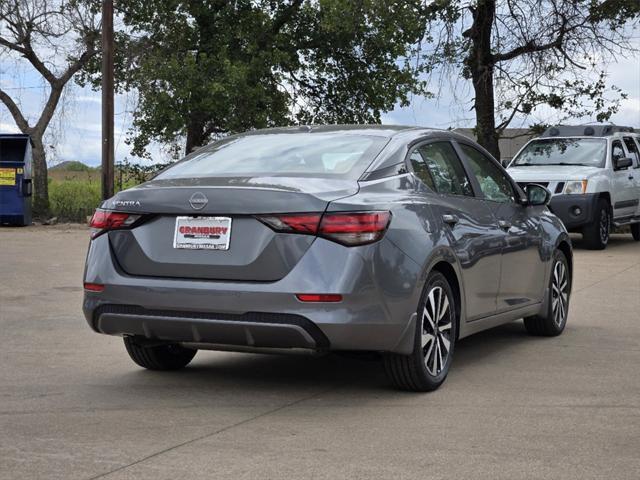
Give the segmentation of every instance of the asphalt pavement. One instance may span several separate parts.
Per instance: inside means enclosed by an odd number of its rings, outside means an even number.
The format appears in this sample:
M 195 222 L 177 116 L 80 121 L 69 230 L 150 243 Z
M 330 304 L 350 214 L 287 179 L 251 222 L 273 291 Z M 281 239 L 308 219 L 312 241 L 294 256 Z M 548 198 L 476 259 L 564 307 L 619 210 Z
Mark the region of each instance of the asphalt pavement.
M 321 357 L 199 352 L 187 370 L 167 373 L 144 371 L 129 360 L 121 339 L 92 333 L 81 312 L 83 266 L 88 240 L 87 228 L 60 225 L 51 227 L 0 228 L 0 479 L 291 479 L 301 478 L 398 479 L 640 479 L 640 245 L 628 235 L 614 235 L 607 251 L 586 251 L 576 236 L 574 284 L 568 326 L 559 338 L 528 337 L 520 321 L 461 340 L 456 349 L 452 370 L 442 388 L 430 395 L 394 391 L 378 361 L 330 355 Z

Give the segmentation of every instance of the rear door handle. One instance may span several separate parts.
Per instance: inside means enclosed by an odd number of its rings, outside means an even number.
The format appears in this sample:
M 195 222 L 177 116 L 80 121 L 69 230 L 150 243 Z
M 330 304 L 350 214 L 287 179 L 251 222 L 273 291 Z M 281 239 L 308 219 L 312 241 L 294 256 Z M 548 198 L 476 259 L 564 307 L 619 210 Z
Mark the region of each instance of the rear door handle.
M 447 224 L 453 227 L 457 222 L 458 224 L 459 219 L 456 215 L 450 214 L 446 214 L 442 215 L 442 217 L 443 221 Z
M 507 231 L 512 227 L 512 223 L 508 221 L 504 220 L 499 220 L 498 223 L 499 227 L 504 230 Z

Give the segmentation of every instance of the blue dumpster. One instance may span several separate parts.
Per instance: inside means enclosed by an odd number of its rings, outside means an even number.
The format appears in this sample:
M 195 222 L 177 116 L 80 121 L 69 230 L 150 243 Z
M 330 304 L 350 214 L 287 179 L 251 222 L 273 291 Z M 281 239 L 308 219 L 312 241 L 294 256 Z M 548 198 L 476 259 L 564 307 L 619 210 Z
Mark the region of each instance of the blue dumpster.
M 28 135 L 18 134 L 0 134 L 0 224 L 22 225 L 31 225 L 32 166 L 32 156 L 30 139 Z

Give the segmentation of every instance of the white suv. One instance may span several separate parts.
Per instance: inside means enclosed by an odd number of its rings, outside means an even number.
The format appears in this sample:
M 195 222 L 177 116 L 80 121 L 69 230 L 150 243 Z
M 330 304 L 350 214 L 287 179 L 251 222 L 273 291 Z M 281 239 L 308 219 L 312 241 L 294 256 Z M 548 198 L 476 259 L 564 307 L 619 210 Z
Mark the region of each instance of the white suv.
M 568 230 L 582 233 L 588 247 L 594 249 L 604 249 L 608 243 L 611 227 L 629 225 L 634 239 L 640 242 L 640 135 L 633 132 L 633 128 L 608 125 L 589 125 L 585 126 L 558 126 L 547 129 L 541 137 L 529 141 L 516 155 L 508 167 L 508 172 L 522 186 L 532 183 L 540 184 L 550 190 L 552 196 L 549 207 L 555 215 L 561 218 Z

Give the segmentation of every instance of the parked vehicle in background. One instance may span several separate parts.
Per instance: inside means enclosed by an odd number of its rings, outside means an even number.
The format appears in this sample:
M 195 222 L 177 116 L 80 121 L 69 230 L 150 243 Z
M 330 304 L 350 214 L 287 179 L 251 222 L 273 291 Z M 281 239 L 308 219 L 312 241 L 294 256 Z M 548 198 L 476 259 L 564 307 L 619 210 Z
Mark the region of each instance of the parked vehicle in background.
M 547 210 L 548 190 L 531 184 L 524 192 L 486 151 L 468 138 L 450 132 L 421 128 L 377 126 L 330 126 L 261 130 L 229 137 L 193 153 L 140 186 L 119 193 L 95 211 L 84 279 L 84 313 L 89 324 L 96 332 L 123 336 L 127 351 L 137 364 L 150 369 L 177 369 L 189 364 L 198 349 L 254 351 L 381 351 L 388 374 L 399 388 L 424 392 L 438 387 L 447 377 L 457 339 L 522 317 L 530 334 L 551 336 L 560 334 L 566 325 L 572 278 L 571 240 L 560 220 Z
M 547 129 L 541 137 L 529 141 L 516 155 L 508 168 L 509 174 L 522 186 L 533 183 L 545 186 L 553 193 L 549 207 L 562 220 L 569 231 L 582 233 L 587 247 L 593 249 L 606 249 L 612 227 L 629 226 L 634 239 L 640 242 L 640 135 L 633 132 L 633 128 L 609 125 L 588 125 L 584 126 L 558 126 Z

